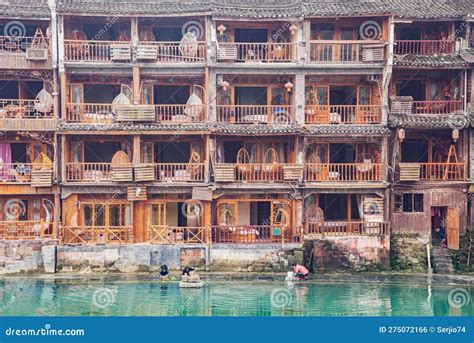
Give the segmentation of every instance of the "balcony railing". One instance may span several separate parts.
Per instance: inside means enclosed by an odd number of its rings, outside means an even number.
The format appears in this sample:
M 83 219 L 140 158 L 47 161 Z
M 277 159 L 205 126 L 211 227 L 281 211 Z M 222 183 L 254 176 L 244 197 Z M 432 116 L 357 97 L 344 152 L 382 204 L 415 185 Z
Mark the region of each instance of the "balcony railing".
M 89 62 L 101 62 L 124 61 L 129 61 L 131 58 L 131 46 L 130 42 L 107 41 L 89 40 L 64 40 L 65 60 L 72 62 L 80 61 Z
M 178 42 L 169 41 L 171 42 L 159 41 L 161 42 L 139 42 L 137 48 L 137 59 L 144 62 L 156 62 L 154 61 L 163 62 L 183 62 L 190 63 L 205 62 L 207 57 L 207 49 L 206 42 L 202 41 L 197 42 L 196 47 L 192 44 L 187 45 L 183 45 Z
M 0 53 L 26 53 L 27 49 L 32 47 L 32 44 L 35 39 L 34 37 L 9 36 L 8 36 L 0 36 Z M 49 49 L 49 38 L 45 37 L 41 39 L 45 42 L 39 48 Z
M 467 175 L 466 168 L 466 164 L 462 162 L 460 163 L 403 163 L 399 163 L 399 177 L 401 181 L 465 181 Z
M 218 61 L 225 61 L 248 62 L 291 62 L 295 60 L 294 58 L 296 45 L 295 43 L 275 43 L 271 42 L 263 43 L 246 43 L 237 42 L 233 43 L 218 43 Z
M 376 222 L 350 221 L 328 221 L 320 223 L 305 223 L 304 228 L 304 234 L 318 234 L 332 236 L 349 236 L 354 235 L 358 236 L 363 235 L 385 235 L 389 234 L 390 230 L 389 222 Z
M 132 121 L 140 121 L 140 109 L 146 116 L 142 114 L 142 121 L 150 121 L 147 113 L 151 110 L 152 117 L 154 112 L 154 121 L 165 123 L 182 123 L 203 122 L 205 119 L 206 105 L 168 104 L 159 104 L 157 105 L 127 105 L 127 110 L 131 115 L 136 114 Z M 84 123 L 98 125 L 107 125 L 119 120 L 126 121 L 127 117 L 123 119 L 119 118 L 117 111 L 122 107 L 122 112 L 124 115 L 123 105 L 118 105 L 93 103 L 81 103 L 83 104 L 68 103 L 66 106 L 66 121 L 73 123 Z
M 61 226 L 61 244 L 120 244 L 133 243 L 133 230 L 131 226 L 99 226 L 95 227 L 77 226 Z
M 291 105 L 217 105 L 217 119 L 219 122 L 223 122 L 239 124 L 288 124 L 293 122 L 294 114 L 294 107 Z
M 69 182 L 112 182 L 112 172 L 111 163 L 101 163 L 91 162 L 93 163 L 86 162 L 81 163 L 66 163 L 66 180 Z
M 205 178 L 205 163 L 154 163 L 156 181 L 165 182 L 203 182 Z
M 274 243 L 296 243 L 301 242 L 301 229 L 284 225 L 228 225 L 222 226 L 211 226 L 211 237 L 212 243 L 241 243 L 246 244 L 265 243 L 269 244 Z
M 412 114 L 448 114 L 457 112 L 461 112 L 463 108 L 463 104 L 461 100 L 433 100 L 429 101 L 413 101 L 412 106 Z
M 384 171 L 383 164 L 379 163 L 307 163 L 306 168 L 306 181 L 311 182 L 320 182 L 324 181 L 335 182 L 346 182 L 350 181 L 359 182 L 363 182 L 384 181 Z
M 331 40 L 320 40 L 318 41 L 310 41 L 309 45 L 310 61 L 312 62 L 325 63 L 348 63 L 371 62 L 379 62 L 383 61 L 384 50 L 382 41 L 353 41 Z
M 52 172 L 52 165 L 46 165 L 38 163 L 0 163 L 0 183 L 4 183 L 23 184 L 21 183 L 29 184 L 35 181 L 32 177 L 35 171 L 47 171 Z
M 54 238 L 54 226 L 49 224 L 43 220 L 38 220 L 36 221 L 0 221 L 0 240 L 8 240 L 31 239 L 35 239 Z
M 40 130 L 54 130 L 56 126 L 56 122 L 53 116 L 52 107 L 50 112 L 41 112 L 40 104 L 38 100 L 3 99 L 0 99 L 0 129 L 7 130 L 29 130 L 33 131 Z
M 395 43 L 394 54 L 414 54 L 421 55 L 444 54 L 455 53 L 455 41 L 451 40 L 396 40 Z
M 209 232 L 207 227 L 177 227 L 162 225 L 164 226 L 156 225 L 149 225 L 147 229 L 147 242 L 157 244 L 207 244 L 209 240 L 208 234 Z
M 309 124 L 377 124 L 381 123 L 382 106 L 378 105 L 306 105 L 305 111 L 306 123 Z

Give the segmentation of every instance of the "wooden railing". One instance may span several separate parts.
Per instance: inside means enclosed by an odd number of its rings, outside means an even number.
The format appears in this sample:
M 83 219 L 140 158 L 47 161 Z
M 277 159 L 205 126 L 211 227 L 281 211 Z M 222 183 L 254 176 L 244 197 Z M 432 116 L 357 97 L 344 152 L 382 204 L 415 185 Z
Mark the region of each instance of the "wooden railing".
M 429 55 L 433 54 L 454 53 L 455 51 L 455 40 L 396 40 L 395 43 L 394 54 L 408 54 Z
M 350 181 L 358 182 L 363 181 L 384 181 L 384 169 L 383 164 L 379 163 L 306 163 L 306 181 L 312 182 L 317 181 L 345 182 Z
M 306 105 L 305 110 L 306 123 L 309 124 L 377 124 L 381 123 L 382 106 L 378 105 Z
M 133 243 L 133 231 L 131 226 L 112 226 L 108 227 L 104 226 L 98 227 L 72 226 L 61 226 L 61 244 L 120 244 Z
M 427 181 L 462 181 L 466 180 L 466 163 L 420 163 L 420 180 Z
M 296 243 L 301 242 L 301 228 L 290 227 L 285 225 L 228 225 L 224 226 L 211 226 L 211 237 L 212 243 L 242 243 L 246 244 L 265 243 Z
M 457 112 L 461 112 L 463 108 L 463 104 L 461 100 L 433 100 L 429 101 L 413 101 L 412 106 L 412 114 L 448 114 Z
M 31 183 L 32 170 L 45 170 L 45 168 L 52 170 L 52 165 L 47 165 L 36 163 L 0 163 L 0 183 Z
M 390 233 L 390 227 L 389 222 L 373 222 L 351 221 L 327 221 L 320 223 L 305 223 L 304 228 L 304 234 L 319 234 L 331 236 L 358 235 L 386 235 Z
M 27 239 L 31 239 L 54 238 L 54 224 L 49 224 L 43 220 L 38 220 L 36 221 L 0 221 L 0 240 L 10 240 Z
M 68 122 L 79 123 L 102 124 L 109 124 L 113 122 L 115 114 L 113 112 L 112 108 L 112 104 L 86 103 L 79 104 L 71 103 L 67 103 L 66 106 L 66 119 Z
M 188 46 L 179 44 L 181 42 L 171 41 L 167 42 L 163 41 L 158 42 L 138 42 L 138 48 L 137 59 L 147 61 L 170 62 L 185 62 L 189 63 L 196 62 L 205 62 L 207 57 L 207 49 L 206 42 L 202 41 L 197 42 L 197 47 L 190 43 Z
M 69 182 L 112 182 L 112 172 L 111 163 L 87 162 L 81 163 L 66 163 L 66 180 Z
M 0 118 L 11 119 L 18 119 L 22 120 L 26 119 L 30 120 L 39 119 L 43 119 L 52 118 L 53 116 L 52 107 L 50 112 L 41 112 L 36 109 L 39 105 L 39 101 L 31 99 L 0 99 Z
M 155 175 L 157 181 L 166 182 L 200 182 L 204 181 L 205 175 L 205 163 L 154 163 L 155 169 Z
M 363 41 L 327 40 L 320 40 L 316 41 L 310 41 L 309 45 L 310 61 L 312 62 L 327 63 L 346 63 L 350 62 L 357 63 L 363 61 L 363 49 L 372 46 L 381 44 L 381 41 L 373 41 L 369 40 Z
M 103 62 L 109 62 L 113 60 L 112 46 L 116 45 L 126 47 L 130 49 L 130 42 L 107 41 L 89 40 L 68 40 L 64 40 L 65 60 L 68 61 Z
M 151 243 L 166 244 L 208 244 L 208 227 L 183 227 L 169 226 L 149 225 L 147 228 L 147 242 Z
M 295 60 L 294 53 L 296 47 L 296 43 L 275 43 L 271 42 L 263 43 L 249 43 L 236 42 L 232 43 L 218 43 L 218 54 L 219 60 L 231 60 L 231 57 L 235 57 L 234 61 L 241 62 L 291 62 Z M 236 50 L 236 55 L 230 56 L 229 52 L 230 50 L 234 55 Z M 225 55 L 225 59 L 221 58 Z
M 159 104 L 155 106 L 154 104 L 157 121 L 162 122 L 179 123 L 202 122 L 205 120 L 206 106 L 205 104 L 201 105 L 174 104 Z
M 294 107 L 291 105 L 217 105 L 217 120 L 220 122 L 224 122 L 240 124 L 287 124 L 293 122 L 294 114 Z
M 283 181 L 284 177 L 283 166 L 288 164 L 278 163 L 243 163 L 235 164 L 225 163 L 221 163 L 216 166 L 227 166 L 235 168 L 235 181 L 240 182 L 266 182 Z
M 11 53 L 25 53 L 27 49 L 31 47 L 34 37 L 9 36 L 0 36 L 0 53 L 6 52 Z M 43 37 L 45 44 L 37 47 L 42 48 L 49 49 L 49 38 Z

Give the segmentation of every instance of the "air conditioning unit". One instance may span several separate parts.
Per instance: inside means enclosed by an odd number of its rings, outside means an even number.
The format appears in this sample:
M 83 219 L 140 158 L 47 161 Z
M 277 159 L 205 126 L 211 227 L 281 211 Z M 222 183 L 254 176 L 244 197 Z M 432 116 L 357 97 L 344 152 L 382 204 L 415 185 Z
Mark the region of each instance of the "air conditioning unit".
M 29 48 L 27 49 L 26 50 L 26 58 L 27 60 L 38 61 L 46 61 L 48 58 L 48 49 L 42 48 Z
M 363 45 L 362 48 L 362 60 L 365 62 L 382 62 L 384 58 L 384 45 L 382 44 L 373 44 L 371 45 Z

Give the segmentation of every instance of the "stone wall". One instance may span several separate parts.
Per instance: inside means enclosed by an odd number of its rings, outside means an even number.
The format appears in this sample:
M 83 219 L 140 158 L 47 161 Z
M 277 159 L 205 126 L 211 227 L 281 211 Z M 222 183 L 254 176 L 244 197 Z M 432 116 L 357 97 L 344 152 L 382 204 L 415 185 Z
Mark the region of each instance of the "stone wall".
M 309 239 L 305 241 L 306 265 L 312 265 L 313 272 L 324 271 L 337 271 L 341 270 L 358 271 L 367 271 L 387 269 L 389 265 L 389 257 L 390 245 L 389 236 L 342 236 L 340 237 L 330 237 Z
M 0 241 L 0 274 L 38 273 L 55 273 L 56 251 L 56 241 L 28 240 L 20 241 Z
M 391 242 L 390 261 L 392 270 L 399 271 L 404 271 L 423 272 L 427 270 L 427 257 L 426 246 L 429 242 L 429 236 L 412 233 L 392 233 L 390 238 Z

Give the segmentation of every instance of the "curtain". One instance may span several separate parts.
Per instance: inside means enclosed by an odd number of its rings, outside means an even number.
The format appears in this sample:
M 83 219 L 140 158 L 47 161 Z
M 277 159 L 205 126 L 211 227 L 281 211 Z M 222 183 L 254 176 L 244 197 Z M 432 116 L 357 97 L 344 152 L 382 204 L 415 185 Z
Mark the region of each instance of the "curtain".
M 12 177 L 11 168 L 12 170 L 11 162 L 12 164 L 11 147 L 10 143 L 0 143 L 0 179 L 4 181 L 10 180 Z
M 361 194 L 357 194 L 356 197 L 357 204 L 359 215 L 359 217 L 362 221 L 364 218 L 363 205 L 362 196 Z

